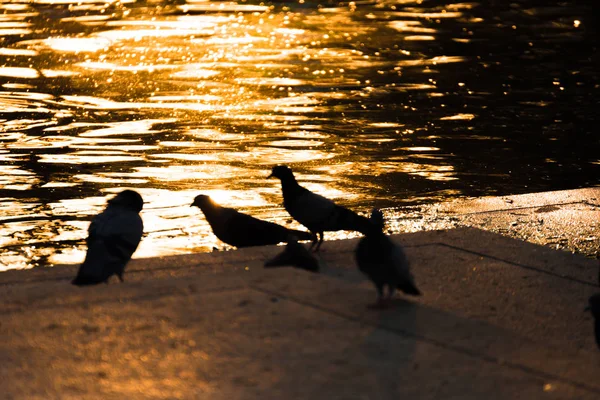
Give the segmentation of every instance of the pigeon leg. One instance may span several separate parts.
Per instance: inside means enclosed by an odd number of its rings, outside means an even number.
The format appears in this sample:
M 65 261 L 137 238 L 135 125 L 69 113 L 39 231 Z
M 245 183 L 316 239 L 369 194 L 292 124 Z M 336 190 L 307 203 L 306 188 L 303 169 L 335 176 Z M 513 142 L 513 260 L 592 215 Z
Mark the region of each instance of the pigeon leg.
M 124 281 L 123 274 L 122 272 L 120 273 L 117 274 L 117 275 L 121 283 L 125 282 Z
M 312 251 L 315 246 L 318 242 L 318 236 L 319 235 L 315 234 L 313 239 L 309 248 L 310 251 Z
M 319 250 L 324 239 L 324 232 L 318 232 L 317 235 L 318 239 L 319 237 L 318 243 L 314 250 L 315 253 L 319 252 Z
M 395 291 L 395 287 L 393 285 L 389 285 L 389 288 L 388 295 L 387 299 L 390 300 L 393 298 Z
M 377 310 L 381 310 L 385 309 L 389 307 L 389 301 L 386 301 L 388 300 L 384 298 L 384 289 L 383 285 L 378 285 L 377 288 L 377 299 L 375 303 L 367 305 L 367 308 Z

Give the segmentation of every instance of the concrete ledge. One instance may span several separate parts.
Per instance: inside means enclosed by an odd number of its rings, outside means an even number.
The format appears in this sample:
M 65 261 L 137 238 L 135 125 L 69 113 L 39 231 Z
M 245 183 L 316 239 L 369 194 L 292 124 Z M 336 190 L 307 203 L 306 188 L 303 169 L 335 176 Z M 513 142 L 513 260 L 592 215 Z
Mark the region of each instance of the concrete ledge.
M 407 212 L 406 216 L 422 221 L 420 225 L 425 229 L 429 226 L 444 228 L 474 227 L 537 244 L 586 255 L 591 258 L 600 258 L 600 187 L 496 197 L 485 197 L 447 202 L 423 207 L 417 212 Z M 407 231 L 399 219 L 397 229 Z
M 582 311 L 588 296 L 597 290 L 592 278 L 596 261 L 472 229 L 394 236 L 405 245 L 424 296 L 415 300 L 399 298 L 395 308 L 378 313 L 364 307 L 376 296 L 372 286 L 357 272 L 352 255 L 356 240 L 328 242 L 323 253 L 323 274 L 313 274 L 289 268 L 264 270 L 261 262 L 281 249 L 273 246 L 253 249 L 133 262 L 124 282 L 82 289 L 67 284 L 77 267 L 15 272 L 0 283 L 2 355 L 1 373 L 6 392 L 14 398 L 192 398 L 204 395 L 213 398 L 391 398 L 396 396 L 482 398 L 597 398 L 600 394 L 600 355 L 593 344 L 591 318 Z
M 296 399 L 420 398 L 503 399 L 525 398 L 592 399 L 600 398 L 600 354 L 594 342 L 591 316 L 583 311 L 588 297 L 598 291 L 598 260 L 472 228 L 463 228 L 394 235 L 393 239 L 406 247 L 418 285 L 425 295 L 416 299 L 399 296 L 392 309 L 376 312 L 365 307 L 375 299 L 375 290 L 356 268 L 353 254 L 358 239 L 325 242 L 321 256 L 322 273 L 314 274 L 291 268 L 263 269 L 263 263 L 282 249 L 276 246 L 131 261 L 124 282 L 80 289 L 69 284 L 77 265 L 0 273 L 0 377 L 4 397 L 11 399 L 169 399 L 176 398 L 251 399 L 279 398 Z

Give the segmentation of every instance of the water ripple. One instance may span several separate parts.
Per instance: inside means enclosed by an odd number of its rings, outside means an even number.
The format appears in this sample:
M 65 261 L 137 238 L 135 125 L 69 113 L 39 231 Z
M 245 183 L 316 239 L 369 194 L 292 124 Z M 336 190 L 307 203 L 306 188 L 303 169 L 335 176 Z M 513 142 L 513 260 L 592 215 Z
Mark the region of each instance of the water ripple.
M 287 223 L 278 182 L 266 179 L 273 164 L 290 163 L 305 186 L 358 210 L 444 200 L 456 197 L 568 188 L 597 184 L 598 168 L 597 112 L 598 70 L 596 21 L 587 5 L 571 1 L 493 3 L 403 0 L 343 2 L 319 5 L 309 2 L 254 3 L 223 1 L 152 2 L 83 0 L 51 0 L 30 2 L 0 2 L 0 185 L 3 190 L 0 200 L 0 270 L 81 261 L 88 222 L 114 193 L 126 187 L 140 191 L 145 200 L 144 217 L 146 233 L 136 257 L 175 254 L 224 247 L 211 233 L 201 213 L 189 206 L 197 193 L 207 193 L 221 203 L 279 223 Z

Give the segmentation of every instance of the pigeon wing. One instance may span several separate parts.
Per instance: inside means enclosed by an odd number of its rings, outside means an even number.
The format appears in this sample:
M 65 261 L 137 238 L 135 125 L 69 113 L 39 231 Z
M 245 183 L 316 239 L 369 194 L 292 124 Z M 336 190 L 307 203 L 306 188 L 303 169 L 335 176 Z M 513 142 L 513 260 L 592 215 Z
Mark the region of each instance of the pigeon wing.
M 402 247 L 394 243 L 388 237 L 384 238 L 390 242 L 390 256 L 389 261 L 384 265 L 389 269 L 390 281 L 390 285 L 393 285 L 405 293 L 417 296 L 421 294 L 415 283 L 414 278 L 410 270 L 410 264 Z
M 325 225 L 325 230 L 335 231 L 338 230 L 357 231 L 366 235 L 370 233 L 381 231 L 378 227 L 374 225 L 370 219 L 359 215 L 352 211 L 342 206 L 336 205 Z
M 289 206 L 285 204 L 287 210 L 292 217 L 313 232 L 334 231 L 344 230 L 357 231 L 366 234 L 378 229 L 373 229 L 373 224 L 368 218 L 361 216 L 350 210 L 344 207 L 337 205 L 333 201 L 311 191 L 305 190 L 296 196 L 296 197 Z
M 413 276 L 410 271 L 410 264 L 402 248 L 394 243 L 383 232 L 375 235 L 371 235 L 361 239 L 356 249 L 356 258 L 359 269 L 362 272 L 378 287 L 388 285 L 399 289 L 408 294 L 415 295 L 421 295 L 420 291 L 416 287 Z
M 106 281 L 111 275 L 116 274 L 122 276 L 125 266 L 140 243 L 143 232 L 143 225 L 141 217 L 134 211 L 122 209 L 112 206 L 94 218 L 90 226 L 87 241 L 88 249 L 84 260 L 73 283 L 81 285 L 88 284 L 94 284 Z
M 246 214 L 240 213 L 234 210 L 229 210 L 227 220 L 225 227 L 221 233 L 222 238 L 217 235 L 222 241 L 239 248 L 244 247 L 268 245 L 277 244 L 281 242 L 287 242 L 293 232 L 283 226 L 267 221 L 261 220 Z
M 357 263 L 360 271 L 364 273 L 377 287 L 381 287 L 389 282 L 389 267 L 387 263 L 385 252 L 387 249 L 382 244 L 381 239 L 383 235 L 365 237 L 360 240 L 357 246 L 355 254 Z
M 323 228 L 330 226 L 336 206 L 334 202 L 318 194 L 312 192 L 308 190 L 304 190 L 296 196 L 290 201 L 286 201 L 284 205 L 289 214 L 297 221 L 313 232 L 320 232 L 328 229 Z

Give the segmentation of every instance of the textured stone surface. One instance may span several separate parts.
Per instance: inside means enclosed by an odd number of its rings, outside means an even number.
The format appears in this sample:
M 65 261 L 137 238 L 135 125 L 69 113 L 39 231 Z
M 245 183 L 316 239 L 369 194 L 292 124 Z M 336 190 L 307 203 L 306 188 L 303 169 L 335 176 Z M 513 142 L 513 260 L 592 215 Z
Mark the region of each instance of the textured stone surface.
M 409 398 L 512 399 L 517 398 L 588 399 L 600 398 L 600 354 L 594 342 L 591 316 L 583 311 L 589 296 L 598 291 L 598 261 L 473 228 L 463 228 L 396 235 L 392 238 L 405 246 L 422 298 L 397 297 L 391 310 L 375 311 L 365 307 L 375 299 L 375 289 L 357 270 L 353 256 L 357 239 L 326 242 L 320 257 L 320 275 L 290 268 L 262 269 L 263 262 L 282 250 L 275 246 L 133 261 L 126 271 L 125 282 L 78 289 L 69 284 L 77 266 L 0 273 L 0 379 L 4 399 L 175 399 L 180 398 L 241 399 L 384 399 Z
M 464 199 L 436 204 L 402 208 L 388 211 L 389 227 L 393 233 L 446 229 L 461 227 L 473 227 L 556 249 L 579 253 L 592 258 L 600 258 L 600 186 L 591 188 L 495 197 L 484 197 L 472 199 Z

